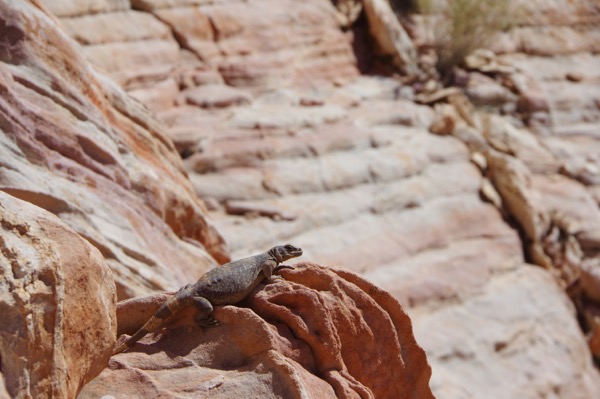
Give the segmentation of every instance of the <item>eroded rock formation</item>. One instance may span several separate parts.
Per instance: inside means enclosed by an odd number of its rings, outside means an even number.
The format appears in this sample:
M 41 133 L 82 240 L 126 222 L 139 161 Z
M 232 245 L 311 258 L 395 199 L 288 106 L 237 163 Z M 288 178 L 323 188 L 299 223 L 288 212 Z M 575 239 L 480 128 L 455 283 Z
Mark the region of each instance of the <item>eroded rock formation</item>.
M 83 399 L 107 394 L 136 396 L 181 395 L 191 391 L 221 398 L 240 396 L 246 398 L 300 398 L 304 397 L 335 398 L 432 398 L 429 383 L 430 372 L 425 355 L 412 336 L 410 319 L 393 297 L 351 272 L 302 263 L 291 269 L 282 269 L 281 274 L 286 280 L 259 286 L 244 302 L 245 307 L 228 306 L 217 308 L 215 318 L 221 322 L 220 326 L 202 329 L 195 325 L 193 309 L 172 320 L 162 334 L 145 338 L 128 352 L 114 356 L 108 368 L 80 394 Z M 146 321 L 138 316 L 140 310 L 154 312 L 164 300 L 164 294 L 130 300 L 120 304 L 119 318 L 127 321 L 127 332 L 132 333 Z M 131 385 L 131 380 L 141 381 Z
M 164 127 L 148 111 L 88 64 L 70 38 L 56 27 L 56 19 L 36 3 L 18 2 L 0 5 L 3 34 L 0 49 L 2 139 L 0 184 L 3 215 L 2 256 L 6 286 L 2 317 L 2 385 L 12 397 L 73 397 L 105 366 L 115 338 L 115 300 L 157 290 L 162 291 L 196 279 L 204 270 L 229 258 L 223 240 L 206 216 L 204 205 L 192 191 L 174 147 L 165 134 Z M 394 299 L 357 277 L 341 271 L 342 278 L 315 266 L 313 272 L 292 274 L 309 286 L 321 287 L 326 276 L 333 281 L 321 298 L 330 300 L 325 312 L 301 315 L 286 328 L 283 320 L 274 328 L 247 309 L 218 309 L 226 322 L 228 310 L 237 316 L 223 324 L 231 341 L 220 339 L 221 348 L 237 346 L 243 353 L 218 353 L 196 345 L 200 357 L 192 358 L 210 367 L 226 367 L 230 361 L 245 361 L 253 355 L 253 339 L 264 347 L 285 331 L 276 344 L 256 366 L 256 370 L 225 385 L 248 395 L 248 386 L 257 386 L 256 398 L 266 392 L 276 396 L 286 392 L 305 394 L 304 380 L 315 394 L 323 392 L 346 397 L 414 393 L 418 397 L 432 397 L 428 384 L 430 372 L 423 350 L 415 344 L 409 319 Z M 250 96 L 243 94 L 237 101 L 235 91 L 216 90 L 222 100 L 215 101 L 215 93 L 204 89 L 185 93 L 190 105 L 219 108 L 248 103 Z M 292 336 L 290 327 L 299 334 L 305 320 L 329 326 L 329 330 L 307 329 L 314 347 L 319 349 L 319 334 L 325 334 L 316 360 L 306 344 Z M 108 2 L 83 5 L 82 11 L 90 12 L 121 7 L 125 3 Z M 290 304 L 275 312 L 258 299 L 252 306 L 272 316 L 296 309 Z M 385 377 L 374 365 L 366 367 L 359 360 L 393 363 Z M 379 309 L 379 322 L 372 313 L 362 315 L 355 302 Z M 348 320 L 335 320 L 343 315 L 360 319 L 364 329 L 352 329 Z M 174 368 L 190 362 L 185 359 L 157 373 L 167 379 Z M 355 349 L 362 335 L 368 352 L 349 351 L 351 343 Z M 376 337 L 384 330 L 393 343 L 381 346 Z M 81 10 L 71 3 L 53 3 L 53 7 Z M 193 336 L 177 343 L 179 350 L 203 334 Z M 282 378 L 274 384 L 263 366 Z M 131 385 L 131 391 L 144 392 L 144 382 Z M 264 334 L 248 334 L 249 326 L 259 327 Z M 102 376 L 86 389 L 101 386 Z M 382 384 L 384 380 L 393 380 L 395 384 Z M 83 20 L 82 25 L 100 22 Z M 137 15 L 143 23 L 149 18 Z M 295 286 L 293 294 L 303 292 Z M 118 392 L 127 392 L 122 384 Z
M 207 219 L 204 205 L 195 197 L 177 154 L 162 125 L 146 109 L 126 95 L 115 83 L 95 71 L 67 35 L 57 28 L 54 18 L 26 2 L 12 2 L 0 5 L 0 23 L 4 33 L 0 42 L 0 114 L 2 131 L 0 189 L 52 212 L 99 249 L 114 272 L 119 299 L 146 293 L 150 289 L 172 289 L 192 280 L 218 262 L 229 259 L 222 237 Z
M 367 45 L 348 25 L 366 23 L 352 5 L 342 31 L 334 6 L 327 0 L 294 1 L 110 0 L 92 2 L 44 1 L 89 60 L 156 113 L 162 124 L 89 65 L 65 35 L 54 28 L 52 18 L 23 2 L 0 5 L 0 14 L 7 34 L 0 49 L 2 137 L 0 180 L 3 190 L 53 212 L 101 251 L 114 274 L 120 299 L 172 289 L 195 280 L 201 272 L 227 257 L 221 233 L 236 258 L 287 240 L 304 248 L 306 259 L 354 270 L 393 295 L 412 317 L 416 340 L 424 347 L 433 370 L 431 388 L 438 398 L 480 397 L 587 398 L 600 391 L 600 378 L 589 353 L 600 354 L 598 247 L 597 132 L 600 116 L 597 6 L 592 0 L 522 2 L 522 21 L 493 44 L 493 49 L 472 54 L 455 77 L 456 87 L 439 91 L 439 82 L 407 86 L 397 79 L 359 75 L 354 52 Z M 337 391 L 323 373 L 322 358 L 304 363 L 307 346 L 318 348 L 332 338 L 311 335 L 327 315 L 296 319 L 293 306 L 272 305 L 295 282 L 264 287 L 241 308 L 229 307 L 216 310 L 223 323 L 218 329 L 198 332 L 187 315 L 164 333 L 141 342 L 133 352 L 113 358 L 109 367 L 83 391 L 90 396 L 108 393 L 110 379 L 127 381 L 115 388 L 146 395 L 171 389 L 223 392 L 261 384 L 255 395 L 278 395 L 267 388 L 276 386 L 291 394 L 321 388 L 323 393 L 378 392 L 344 354 L 325 357 L 358 382 L 342 378 Z M 137 302 L 138 317 L 120 317 L 119 334 L 140 325 L 164 295 Z M 246 361 L 237 384 L 215 354 L 216 347 L 234 363 Z M 417 50 L 428 43 L 416 18 L 410 31 Z M 237 323 L 255 326 L 260 335 L 248 337 Z M 308 279 L 296 293 L 311 292 L 317 282 Z M 169 358 L 159 347 L 182 355 L 180 347 L 189 348 L 184 357 Z M 282 272 L 292 281 L 308 273 L 303 267 L 297 272 Z M 27 40 L 27 21 L 41 28 Z M 217 333 L 226 334 L 233 343 L 229 351 Z M 47 48 L 66 48 L 48 57 Z M 194 196 L 193 190 L 205 200 L 209 211 Z M 265 351 L 244 351 L 245 345 Z M 184 157 L 183 166 L 173 148 Z M 307 319 L 317 324 L 304 328 Z

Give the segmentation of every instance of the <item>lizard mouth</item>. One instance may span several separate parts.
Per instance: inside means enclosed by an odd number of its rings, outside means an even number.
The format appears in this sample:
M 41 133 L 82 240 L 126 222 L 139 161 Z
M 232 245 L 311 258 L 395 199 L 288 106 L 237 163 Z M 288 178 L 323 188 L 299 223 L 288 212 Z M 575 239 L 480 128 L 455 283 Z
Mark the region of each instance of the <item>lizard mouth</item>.
M 290 244 L 286 244 L 282 249 L 283 251 L 282 255 L 287 258 L 298 257 L 302 255 L 303 253 L 302 249 L 298 247 L 296 247 Z
M 302 249 L 298 248 L 296 249 L 292 251 L 291 250 L 291 255 L 296 256 L 294 257 L 298 257 L 302 255 L 303 253 Z

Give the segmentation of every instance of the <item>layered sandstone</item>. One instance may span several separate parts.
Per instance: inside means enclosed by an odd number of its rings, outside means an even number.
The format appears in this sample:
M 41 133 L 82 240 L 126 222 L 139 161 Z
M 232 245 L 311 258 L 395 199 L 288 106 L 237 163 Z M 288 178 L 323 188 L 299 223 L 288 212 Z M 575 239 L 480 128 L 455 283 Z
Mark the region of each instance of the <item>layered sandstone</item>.
M 585 2 L 570 5 L 567 22 L 549 18 L 563 5 L 544 2 L 526 12 L 526 22 L 498 41 L 500 57 L 484 53 L 473 59 L 463 91 L 469 98 L 451 98 L 446 132 L 433 128 L 445 108 L 431 103 L 417 106 L 413 89 L 390 79 L 364 77 L 347 84 L 336 82 L 259 92 L 251 86 L 245 104 L 198 112 L 192 103 L 160 112 L 183 155 L 197 193 L 206 199 L 236 258 L 260 250 L 272 242 L 287 240 L 303 247 L 308 259 L 351 268 L 392 292 L 413 314 L 418 339 L 422 339 L 433 365 L 432 387 L 439 397 L 479 396 L 536 397 L 541 392 L 557 392 L 565 397 L 590 395 L 598 386 L 598 374 L 593 368 L 567 296 L 560 290 L 583 278 L 586 297 L 593 294 L 595 221 L 598 211 L 594 191 L 569 178 L 573 169 L 581 181 L 593 181 L 594 140 L 570 136 L 554 145 L 548 145 L 562 129 L 559 122 L 594 121 L 594 76 L 563 70 L 562 78 L 574 87 L 553 96 L 538 70 L 553 70 L 567 54 L 564 66 L 585 63 L 581 70 L 595 70 L 598 63 L 593 47 L 594 27 L 590 24 L 579 37 L 588 44 L 561 50 L 558 58 L 540 58 L 541 52 L 530 52 L 537 36 L 525 33 L 548 30 L 540 25 L 556 24 L 558 30 L 582 31 L 577 21 L 593 19 L 593 9 Z M 527 362 L 543 364 L 546 357 L 556 358 L 556 374 L 523 378 Z M 467 103 L 471 102 L 479 109 L 512 115 L 512 119 L 482 116 Z M 509 304 L 521 303 L 523 297 L 530 297 L 526 314 Z M 548 267 L 547 273 L 523 265 L 524 260 Z M 521 37 L 529 39 L 528 46 L 507 46 Z M 578 227 L 561 227 L 563 219 L 574 220 Z M 578 246 L 589 248 L 587 258 L 578 256 Z M 569 105 L 577 98 L 585 99 L 583 108 Z M 537 344 L 521 347 L 521 335 Z M 561 314 L 557 319 L 544 317 L 551 309 Z M 500 330 L 493 320 L 497 317 L 508 327 Z M 479 306 L 491 309 L 473 318 Z M 544 337 L 562 330 L 551 342 Z M 529 318 L 539 320 L 539 325 L 526 324 Z M 573 261 L 586 268 L 573 271 Z M 477 381 L 463 378 L 477 372 Z M 592 313 L 585 317 L 593 327 Z M 506 385 L 500 375 L 515 383 Z M 550 295 L 555 301 L 540 300 Z M 567 94 L 571 100 L 557 100 Z M 449 324 L 454 332 L 445 333 Z
M 24 2 L 0 5 L 0 18 L 4 31 L 0 57 L 0 85 L 3 94 L 0 103 L 2 117 L 0 190 L 37 205 L 57 215 L 68 225 L 100 250 L 114 273 L 119 299 L 141 294 L 153 289 L 173 289 L 196 277 L 216 264 L 229 258 L 222 238 L 208 219 L 204 205 L 195 195 L 164 127 L 147 109 L 129 97 L 112 81 L 94 70 L 69 37 L 57 28 L 53 17 Z M 39 28 L 30 30 L 32 24 Z
M 597 152 L 598 104 L 597 7 L 593 1 L 539 1 L 523 4 L 523 21 L 493 44 L 493 51 L 475 53 L 456 77 L 458 87 L 444 92 L 418 94 L 422 87 L 404 85 L 397 79 L 359 75 L 354 51 L 372 45 L 359 29 L 347 29 L 365 23 L 364 18 L 352 17 L 341 27 L 334 6 L 325 0 L 301 2 L 170 0 L 150 1 L 107 0 L 78 2 L 45 2 L 94 65 L 101 68 L 132 95 L 157 112 L 164 128 L 108 81 L 89 68 L 74 49 L 65 64 L 83 78 L 65 78 L 62 86 L 52 85 L 41 67 L 18 68 L 12 58 L 23 48 L 33 48 L 34 59 L 46 60 L 39 46 L 10 42 L 1 65 L 17 78 L 7 80 L 12 115 L 30 107 L 44 127 L 49 114 L 70 120 L 68 108 L 83 126 L 71 140 L 63 141 L 43 132 L 24 137 L 41 138 L 34 154 L 51 152 L 60 164 L 44 161 L 25 168 L 25 151 L 11 139 L 25 133 L 7 132 L 2 158 L 17 166 L 2 169 L 1 179 L 29 170 L 22 178 L 11 177 L 7 190 L 52 211 L 101 250 L 115 274 L 120 298 L 167 290 L 194 280 L 200 272 L 226 256 L 218 235 L 204 216 L 208 213 L 237 258 L 286 240 L 304 248 L 306 260 L 347 268 L 390 292 L 405 308 L 413 320 L 416 340 L 424 347 L 433 370 L 431 387 L 436 397 L 588 398 L 600 390 L 600 380 L 584 335 L 589 334 L 591 351 L 598 356 L 598 226 Z M 117 358 L 89 388 L 90 396 L 109 392 L 108 380 L 141 376 L 139 384 L 127 387 L 145 393 L 171 389 L 167 375 L 187 390 L 190 374 L 203 380 L 191 389 L 207 392 L 222 389 L 222 372 L 202 368 L 217 361 L 205 341 L 221 345 L 214 331 L 226 332 L 232 341 L 250 339 L 234 323 L 244 320 L 266 333 L 254 341 L 271 355 L 274 348 L 289 354 L 277 335 L 301 324 L 296 317 L 277 330 L 261 317 L 257 298 L 270 292 L 269 285 L 241 309 L 226 307 L 216 312 L 231 324 L 201 333 L 184 320 L 162 335 L 147 338 L 122 362 Z M 249 381 L 288 380 L 290 368 L 257 368 L 242 371 Z M 331 394 L 330 385 L 301 369 L 286 388 L 307 380 Z M 155 348 L 173 350 L 176 336 L 192 358 L 169 358 Z M 115 123 L 130 134 L 119 140 L 92 131 L 112 132 Z M 83 94 L 89 80 L 94 102 L 81 94 L 72 102 L 62 88 Z M 167 136 L 174 140 L 192 184 L 187 182 Z M 62 33 L 52 33 L 50 44 L 70 47 Z M 249 361 L 250 353 L 233 350 L 232 359 Z M 194 199 L 192 189 L 206 201 L 208 212 Z M 280 357 L 269 357 L 264 364 L 281 366 Z M 93 153 L 96 164 L 78 154 Z M 101 116 L 97 115 L 90 103 L 98 104 Z M 189 242 L 201 242 L 207 252 Z M 316 342 L 309 333 L 303 342 Z M 415 45 L 426 41 L 413 36 Z M 290 311 L 279 307 L 277 316 Z M 32 11 L 45 25 L 47 19 Z
M 261 0 L 250 3 L 242 1 L 220 2 L 185 1 L 110 1 L 91 15 L 86 5 L 68 7 L 60 2 L 44 2 L 60 19 L 68 33 L 83 45 L 83 52 L 95 66 L 109 74 L 132 94 L 155 110 L 163 110 L 181 103 L 195 87 L 209 83 L 251 87 L 259 89 L 282 87 L 300 83 L 311 84 L 315 82 L 357 77 L 358 72 L 350 44 L 351 38 L 339 31 L 335 17 L 335 9 L 325 1 L 312 0 L 302 2 Z
M 71 39 L 56 27 L 57 19 L 35 3 L 17 2 L 0 6 L 0 21 L 4 35 L 0 44 L 1 128 L 0 202 L 3 213 L 1 247 L 6 285 L 0 349 L 2 356 L 2 390 L 15 397 L 74 397 L 105 367 L 116 336 L 115 301 L 144 293 L 171 290 L 198 277 L 209 268 L 230 258 L 223 240 L 208 217 L 203 202 L 196 197 L 164 127 L 148 110 L 125 94 L 114 82 L 94 70 Z M 286 392 L 323 392 L 344 397 L 402 395 L 409 392 L 416 397 L 431 397 L 429 383 L 430 370 L 423 350 L 416 344 L 408 317 L 394 298 L 353 274 L 312 266 L 289 272 L 281 291 L 260 290 L 246 308 L 222 308 L 215 313 L 224 320 L 218 345 L 231 351 L 215 351 L 198 343 L 203 334 L 185 333 L 172 343 L 175 351 L 196 347 L 191 356 L 157 364 L 156 378 L 164 380 L 193 360 L 213 377 L 236 361 L 246 364 L 247 373 L 230 373 L 225 393 L 232 387 L 248 395 L 248 387 L 257 387 L 256 398 L 268 392 L 277 397 Z M 189 106 L 205 109 L 244 106 L 252 95 L 230 89 L 212 91 L 203 86 L 184 94 Z M 83 18 L 79 26 L 98 27 L 111 19 L 85 19 L 87 13 L 124 12 L 130 3 L 108 1 L 83 3 L 53 2 L 51 7 L 60 14 Z M 130 16 L 147 25 L 148 31 L 132 33 L 125 26 L 110 33 L 90 29 L 75 38 L 92 43 L 111 35 L 138 34 L 142 37 L 163 25 L 149 23 L 148 16 L 132 12 Z M 110 367 L 81 393 L 99 392 L 101 396 L 116 385 L 101 385 L 105 374 L 112 372 L 116 357 Z M 294 315 L 302 298 L 312 298 L 313 313 Z M 147 392 L 144 378 L 136 384 L 126 383 L 131 392 Z M 375 365 L 383 362 L 393 365 L 385 376 Z M 182 370 L 175 382 L 189 381 L 189 370 Z M 155 34 L 167 44 L 172 40 L 162 30 Z M 370 350 L 362 352 L 350 350 L 363 342 Z M 132 376 L 117 367 L 118 380 Z M 126 393 L 125 385 L 117 385 L 118 394 Z M 249 325 L 258 328 L 255 335 L 248 334 Z M 119 321 L 121 331 L 131 317 Z M 189 392 L 184 383 L 177 388 Z M 364 328 L 354 329 L 353 322 Z

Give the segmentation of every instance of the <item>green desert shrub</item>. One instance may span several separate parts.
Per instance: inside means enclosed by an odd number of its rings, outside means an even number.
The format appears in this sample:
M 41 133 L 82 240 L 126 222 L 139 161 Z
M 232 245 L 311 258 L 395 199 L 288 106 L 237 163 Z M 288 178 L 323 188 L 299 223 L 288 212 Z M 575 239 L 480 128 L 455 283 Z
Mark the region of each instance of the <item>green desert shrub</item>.
M 434 37 L 434 45 L 438 58 L 438 70 L 443 73 L 462 62 L 466 56 L 476 49 L 489 45 L 497 33 L 508 29 L 514 25 L 517 13 L 513 1 L 509 0 L 419 0 L 390 0 L 396 2 L 395 9 L 401 3 L 405 5 L 405 10 L 432 15 L 431 27 Z

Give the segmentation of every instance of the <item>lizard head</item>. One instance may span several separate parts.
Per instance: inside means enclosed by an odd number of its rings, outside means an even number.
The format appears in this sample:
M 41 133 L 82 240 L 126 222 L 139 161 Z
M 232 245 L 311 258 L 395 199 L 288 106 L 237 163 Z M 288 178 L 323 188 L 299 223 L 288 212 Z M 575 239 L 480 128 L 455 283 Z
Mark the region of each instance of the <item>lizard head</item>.
M 289 244 L 285 244 L 287 245 L 273 247 L 269 252 L 279 263 L 283 262 L 289 259 L 301 256 L 303 252 L 302 249 Z

